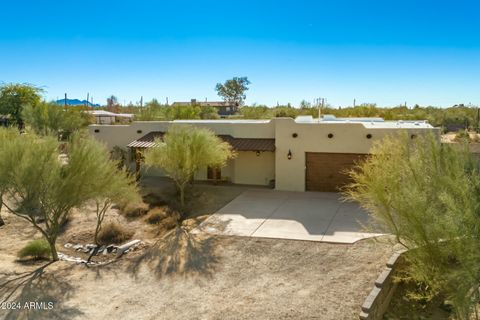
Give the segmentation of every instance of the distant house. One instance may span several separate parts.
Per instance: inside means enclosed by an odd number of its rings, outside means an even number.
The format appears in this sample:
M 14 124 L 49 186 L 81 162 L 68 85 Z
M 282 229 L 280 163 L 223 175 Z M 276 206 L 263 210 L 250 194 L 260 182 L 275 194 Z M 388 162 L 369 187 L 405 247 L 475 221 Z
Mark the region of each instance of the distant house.
M 215 107 L 220 117 L 225 117 L 236 114 L 238 112 L 239 108 L 239 104 L 235 102 L 217 101 L 210 101 L 200 102 L 195 99 L 191 99 L 191 101 L 189 102 L 175 102 L 174 101 L 173 106 L 182 106 L 195 105 L 201 107 L 209 107 L 207 106 Z
M 95 117 L 95 123 L 98 124 L 105 124 L 109 125 L 110 124 L 130 122 L 133 120 L 134 115 L 132 114 L 120 114 L 107 111 L 103 110 L 88 110 L 90 111 L 85 111 Z

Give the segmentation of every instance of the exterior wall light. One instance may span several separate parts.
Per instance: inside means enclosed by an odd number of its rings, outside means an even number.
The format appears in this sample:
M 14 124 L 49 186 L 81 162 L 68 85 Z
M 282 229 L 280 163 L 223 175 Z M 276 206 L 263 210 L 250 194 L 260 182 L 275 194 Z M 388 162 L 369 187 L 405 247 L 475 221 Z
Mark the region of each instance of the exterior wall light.
M 142 130 L 137 130 L 137 133 L 140 134 L 142 133 Z
M 290 149 L 289 150 L 287 155 L 287 159 L 290 160 L 292 159 L 292 153 Z
M 371 139 L 372 137 L 372 133 L 371 135 L 370 133 L 366 135 L 367 140 L 368 139 Z
M 416 134 L 412 134 L 411 137 L 411 139 L 414 139 L 418 136 Z
M 298 134 L 297 133 L 293 133 L 292 136 L 293 138 L 297 138 L 298 136 Z
M 256 151 L 256 155 L 257 157 L 260 156 L 260 151 Z
M 95 129 L 94 132 L 97 133 L 101 131 L 99 129 Z
M 331 138 L 329 139 L 333 138 L 334 135 L 331 133 L 329 133 L 328 136 L 328 138 Z

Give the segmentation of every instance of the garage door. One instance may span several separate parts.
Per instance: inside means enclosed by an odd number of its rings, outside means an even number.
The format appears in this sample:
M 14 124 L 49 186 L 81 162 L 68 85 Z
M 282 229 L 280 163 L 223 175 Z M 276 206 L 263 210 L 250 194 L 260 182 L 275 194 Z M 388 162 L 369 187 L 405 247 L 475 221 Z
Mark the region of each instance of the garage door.
M 335 192 L 341 187 L 350 182 L 349 176 L 345 174 L 344 171 L 350 169 L 356 163 L 364 159 L 367 155 L 363 154 L 337 153 L 306 153 L 306 191 L 312 191 Z

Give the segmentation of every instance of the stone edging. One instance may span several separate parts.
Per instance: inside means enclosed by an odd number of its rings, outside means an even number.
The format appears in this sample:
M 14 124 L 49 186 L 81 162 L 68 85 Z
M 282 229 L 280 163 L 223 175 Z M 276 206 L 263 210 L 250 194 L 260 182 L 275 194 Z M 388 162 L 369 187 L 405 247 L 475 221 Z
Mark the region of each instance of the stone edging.
M 399 260 L 403 252 L 398 252 L 393 254 L 387 262 L 386 267 L 378 277 L 375 282 L 375 286 L 365 300 L 361 308 L 362 310 L 359 316 L 359 319 L 364 320 L 381 320 L 389 304 L 397 285 L 393 280 L 393 275 Z

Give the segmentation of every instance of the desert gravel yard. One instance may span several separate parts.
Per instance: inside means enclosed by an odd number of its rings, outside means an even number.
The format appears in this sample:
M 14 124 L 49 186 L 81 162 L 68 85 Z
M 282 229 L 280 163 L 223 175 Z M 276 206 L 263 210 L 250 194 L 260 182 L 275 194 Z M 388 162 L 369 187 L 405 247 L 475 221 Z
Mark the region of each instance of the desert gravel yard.
M 182 267 L 175 266 L 169 270 L 158 267 L 158 258 L 155 254 L 137 269 L 133 269 L 137 262 L 133 257 L 103 268 L 92 268 L 60 262 L 47 267 L 42 274 L 19 290 L 10 300 L 23 301 L 34 298 L 40 301 L 55 301 L 55 309 L 30 312 L 30 316 L 24 319 L 262 319 L 357 319 L 361 304 L 371 289 L 374 281 L 382 269 L 391 252 L 389 246 L 372 240 L 364 240 L 352 245 L 340 245 L 302 241 L 230 237 L 209 239 L 197 249 L 205 253 L 212 249 L 208 257 L 194 257 Z M 25 315 L 25 311 L 1 311 L 4 319 L 18 319 Z
M 129 253 L 111 264 L 99 267 L 92 267 L 61 261 L 38 270 L 46 262 L 22 263 L 16 261 L 16 252 L 31 239 L 41 237 L 26 222 L 3 211 L 6 225 L 0 228 L 0 301 L 23 302 L 28 301 L 53 302 L 53 309 L 31 310 L 12 310 L 0 309 L 0 319 L 169 319 L 358 319 L 360 307 L 392 252 L 392 248 L 383 238 L 361 240 L 353 244 L 335 244 L 307 241 L 214 235 L 206 233 L 194 234 L 188 232 L 213 213 L 244 191 L 237 188 L 202 187 L 198 187 L 199 199 L 209 199 L 209 203 L 203 201 L 196 217 L 186 220 L 181 228 L 172 229 L 160 239 L 156 227 L 145 224 L 143 218 L 127 219 L 114 210 L 108 213 L 108 219 L 117 220 L 135 232 L 133 238 L 143 240 L 145 244 L 141 249 Z M 89 241 L 95 220 L 92 209 L 86 208 L 84 212 L 75 212 L 58 244 L 59 251 L 67 250 L 62 246 L 67 242 L 75 243 Z

